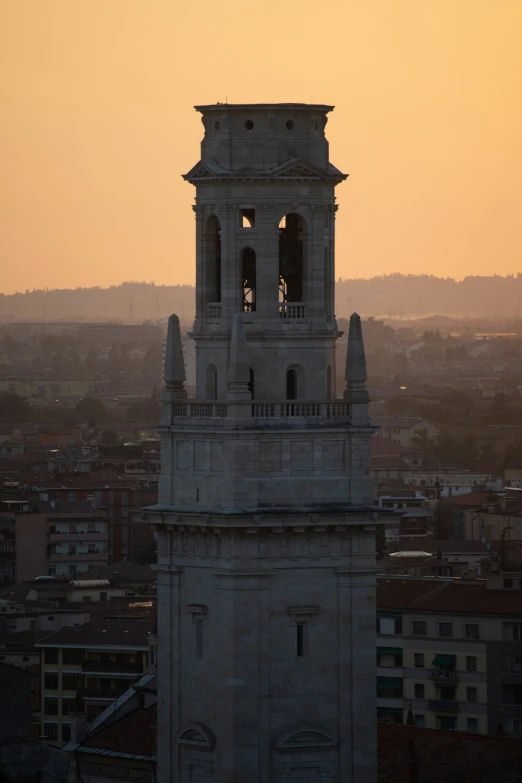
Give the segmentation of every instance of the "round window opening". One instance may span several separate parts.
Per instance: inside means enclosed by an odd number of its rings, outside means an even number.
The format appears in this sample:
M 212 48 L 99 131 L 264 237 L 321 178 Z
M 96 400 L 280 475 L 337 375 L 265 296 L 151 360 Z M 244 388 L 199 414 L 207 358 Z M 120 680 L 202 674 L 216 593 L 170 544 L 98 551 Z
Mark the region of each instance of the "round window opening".
M 293 130 L 295 126 L 295 124 L 293 120 L 288 120 L 286 123 L 286 128 L 289 130 Z
M 214 127 L 216 131 L 219 130 L 220 125 L 218 121 L 216 121 L 215 120 Z
M 253 121 L 249 120 L 248 119 L 245 123 L 245 128 L 250 131 L 251 130 L 254 128 L 254 124 Z

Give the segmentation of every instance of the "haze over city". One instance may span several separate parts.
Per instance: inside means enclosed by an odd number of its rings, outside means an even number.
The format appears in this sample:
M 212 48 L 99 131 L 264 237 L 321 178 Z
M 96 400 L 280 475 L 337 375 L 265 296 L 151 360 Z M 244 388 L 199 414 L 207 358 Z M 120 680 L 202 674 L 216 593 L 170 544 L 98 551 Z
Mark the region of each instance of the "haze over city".
M 519 216 L 522 182 L 522 109 L 520 98 L 522 4 L 516 0 L 491 0 L 364 2 L 333 0 L 325 6 L 306 0 L 282 4 L 267 0 L 256 14 L 236 0 L 221 4 L 172 2 L 168 0 L 95 0 L 89 3 L 29 0 L 0 6 L 0 35 L 2 124 L 0 154 L 1 291 L 119 284 L 124 280 L 151 280 L 159 284 L 194 284 L 192 190 L 179 176 L 196 164 L 201 126 L 194 103 L 319 101 L 337 106 L 327 129 L 334 164 L 351 175 L 338 191 L 336 275 L 347 279 L 393 273 L 427 273 L 458 278 L 471 274 L 514 274 L 520 270 L 522 239 Z

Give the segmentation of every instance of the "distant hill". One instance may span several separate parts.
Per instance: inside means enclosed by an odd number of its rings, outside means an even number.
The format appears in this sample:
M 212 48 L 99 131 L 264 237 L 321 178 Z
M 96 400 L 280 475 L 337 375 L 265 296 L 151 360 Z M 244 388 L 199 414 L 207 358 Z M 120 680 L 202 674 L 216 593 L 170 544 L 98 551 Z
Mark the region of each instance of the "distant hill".
M 345 316 L 355 310 L 366 316 L 370 315 L 405 318 L 430 316 L 435 313 L 448 316 L 489 317 L 522 316 L 522 274 L 515 276 L 472 276 L 459 281 L 427 275 L 408 275 L 394 274 L 367 279 L 339 280 L 336 285 L 336 311 L 338 316 Z M 13 320 L 51 321 L 56 320 L 128 320 L 133 321 L 156 320 L 175 312 L 185 321 L 192 321 L 194 314 L 194 288 L 190 286 L 167 286 L 125 281 L 120 286 L 70 289 L 36 290 L 10 295 L 0 294 L 0 321 Z

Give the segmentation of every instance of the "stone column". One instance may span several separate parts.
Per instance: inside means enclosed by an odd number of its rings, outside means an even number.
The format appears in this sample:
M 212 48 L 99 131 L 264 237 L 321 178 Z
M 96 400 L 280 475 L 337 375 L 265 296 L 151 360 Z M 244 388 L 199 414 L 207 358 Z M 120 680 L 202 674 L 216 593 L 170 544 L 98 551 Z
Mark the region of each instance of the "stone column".
M 324 225 L 324 207 L 312 207 L 308 238 L 308 260 L 306 301 L 308 310 L 308 321 L 312 329 L 325 329 L 325 282 Z
M 230 327 L 230 319 L 237 313 L 241 311 L 240 298 L 242 291 L 239 266 L 239 259 L 236 250 L 237 207 L 233 204 L 221 204 L 218 209 L 221 226 L 221 302 L 222 310 L 221 314 L 222 326 Z
M 279 257 L 279 233 L 277 223 L 277 206 L 269 204 L 261 204 L 256 210 L 256 223 L 258 239 L 257 245 L 258 249 L 257 256 L 257 284 L 256 307 L 257 318 L 264 320 L 269 319 L 278 319 Z
M 196 309 L 194 331 L 201 331 L 205 318 L 205 270 L 204 255 L 205 251 L 204 230 L 205 221 L 204 208 L 198 205 L 193 205 L 192 208 L 195 214 L 196 244 Z

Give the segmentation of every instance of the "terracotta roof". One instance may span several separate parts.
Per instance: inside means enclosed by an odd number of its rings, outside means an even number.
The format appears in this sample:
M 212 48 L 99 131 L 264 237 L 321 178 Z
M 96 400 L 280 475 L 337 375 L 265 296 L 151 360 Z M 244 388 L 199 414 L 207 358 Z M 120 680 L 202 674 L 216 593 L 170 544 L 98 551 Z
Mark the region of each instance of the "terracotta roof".
M 146 756 L 150 757 L 156 755 L 156 705 L 145 709 L 137 709 L 107 727 L 88 737 L 82 743 L 83 747 L 104 749 L 119 753 Z
M 505 783 L 519 783 L 522 764 L 522 742 L 516 739 L 459 732 L 452 732 L 381 723 L 378 727 L 378 783 L 404 783 L 407 778 L 408 759 L 413 749 L 417 757 L 420 773 L 419 780 L 424 783 L 489 783 L 496 779 Z M 119 720 L 85 739 L 76 752 L 88 753 L 98 750 L 151 758 L 156 756 L 156 730 L 157 721 L 156 706 L 145 709 L 136 709 Z
M 375 436 L 371 438 L 371 452 L 372 456 L 399 456 L 410 455 L 418 457 L 422 457 L 424 452 L 414 447 L 405 447 L 385 439 Z
M 156 577 L 155 572 L 147 565 L 141 565 L 128 561 L 121 561 L 107 566 L 103 566 L 88 572 L 82 574 L 82 578 L 87 579 L 107 579 L 121 584 L 128 583 L 156 583 Z
M 471 507 L 478 507 L 488 502 L 488 500 L 494 501 L 497 500 L 497 495 L 487 491 L 473 491 L 452 497 L 444 498 L 443 501 L 454 506 Z
M 137 617 L 131 616 L 126 613 L 124 617 L 107 615 L 100 617 L 78 626 L 66 626 L 45 637 L 37 646 L 70 647 L 97 647 L 146 649 L 148 645 L 148 635 L 152 632 L 154 625 L 154 617 Z
M 393 609 L 411 612 L 442 612 L 472 614 L 514 615 L 522 613 L 522 590 L 499 590 L 487 589 L 484 580 L 473 582 L 450 582 L 420 579 L 388 579 L 384 577 L 377 580 L 377 608 L 382 609 Z
M 505 783 L 519 783 L 522 766 L 522 741 L 510 738 L 427 729 L 391 724 L 378 724 L 379 783 L 403 783 L 414 778 L 407 777 L 409 751 L 412 741 L 419 763 L 419 783 L 490 783 L 495 780 Z

